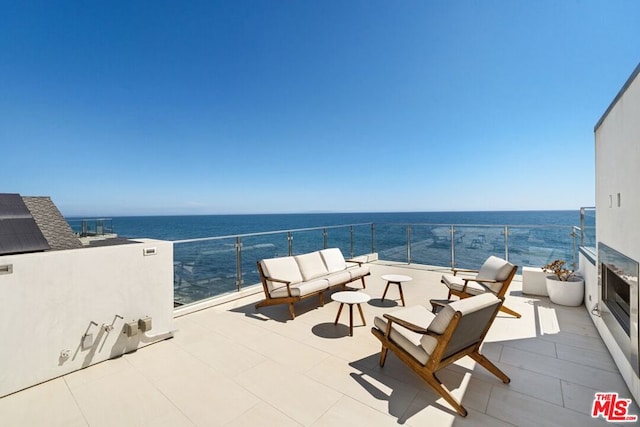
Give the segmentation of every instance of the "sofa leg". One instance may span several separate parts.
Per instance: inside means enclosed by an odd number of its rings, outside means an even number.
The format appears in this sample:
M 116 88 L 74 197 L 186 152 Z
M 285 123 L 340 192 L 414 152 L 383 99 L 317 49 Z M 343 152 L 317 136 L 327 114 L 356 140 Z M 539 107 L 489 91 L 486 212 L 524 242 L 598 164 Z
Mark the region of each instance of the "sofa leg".
M 292 320 L 296 319 L 295 318 L 294 305 L 293 303 L 289 303 L 288 306 L 289 306 L 289 310 L 291 317 Z

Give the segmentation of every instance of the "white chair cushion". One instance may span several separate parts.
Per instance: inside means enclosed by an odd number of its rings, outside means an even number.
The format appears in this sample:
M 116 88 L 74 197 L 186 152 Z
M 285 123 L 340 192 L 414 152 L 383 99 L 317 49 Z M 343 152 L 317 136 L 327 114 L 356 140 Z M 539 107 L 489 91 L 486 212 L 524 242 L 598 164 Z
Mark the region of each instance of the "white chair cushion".
M 287 281 L 293 284 L 301 282 L 303 278 L 300 272 L 298 265 L 293 257 L 280 257 L 278 258 L 264 259 L 260 261 L 264 273 L 267 277 Z M 267 281 L 267 286 L 270 292 L 275 288 L 283 285 L 283 283 Z
M 393 323 L 389 338 L 399 346 L 404 349 L 423 365 L 426 364 L 430 356 L 437 344 L 437 339 L 431 336 L 421 334 L 413 332 L 397 324 Z M 394 316 L 407 321 L 418 326 L 425 328 L 431 323 L 435 316 L 425 306 L 413 306 L 388 313 Z M 385 334 L 387 325 L 387 320 L 381 316 L 376 316 L 374 319 L 375 326 Z
M 345 260 L 340 249 L 338 248 L 330 248 L 319 251 L 323 259 L 328 272 L 332 273 L 346 269 L 347 265 Z
M 292 296 L 298 296 L 303 297 L 310 294 L 327 289 L 329 285 L 327 279 L 314 279 L 316 280 L 307 281 L 291 285 L 291 292 Z M 271 298 L 287 297 L 288 295 L 286 286 L 282 286 L 273 289 L 270 293 Z
M 513 267 L 513 265 L 505 260 L 494 256 L 490 256 L 485 262 L 482 266 L 478 273 L 476 277 L 477 279 L 481 279 L 503 281 L 507 278 Z
M 294 257 L 299 267 L 301 275 L 305 281 L 311 280 L 323 276 L 327 274 L 328 272 L 320 252 L 317 251 L 301 255 L 298 255 Z
M 442 275 L 442 281 L 448 288 L 462 292 L 464 286 L 464 280 L 460 276 L 446 275 Z M 469 281 L 465 292 L 471 295 L 478 295 L 487 292 L 487 289 L 481 285 L 473 281 Z
M 444 306 L 429 325 L 428 328 L 431 331 L 439 334 L 443 334 L 451 321 L 456 311 L 460 311 L 463 316 L 497 303 L 499 300 L 493 293 L 485 293 L 483 294 L 458 300 Z

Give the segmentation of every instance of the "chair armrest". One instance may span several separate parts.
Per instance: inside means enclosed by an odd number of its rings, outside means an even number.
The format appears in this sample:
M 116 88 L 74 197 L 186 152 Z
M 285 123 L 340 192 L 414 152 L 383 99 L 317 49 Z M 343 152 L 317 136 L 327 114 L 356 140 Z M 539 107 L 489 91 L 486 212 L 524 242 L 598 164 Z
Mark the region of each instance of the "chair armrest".
M 292 295 L 290 286 L 291 282 L 285 280 L 273 278 L 266 276 L 265 275 L 265 280 L 272 281 L 270 282 L 275 282 L 284 284 L 287 288 L 287 292 L 289 297 L 293 296 Z
M 483 279 L 467 278 L 463 278 L 464 283 L 462 291 L 466 293 L 466 289 L 468 284 L 468 282 L 476 282 L 488 291 L 489 291 L 495 294 L 495 292 L 484 283 L 501 283 L 503 282 L 491 279 Z
M 291 284 L 291 282 L 289 281 L 284 280 L 280 279 L 273 278 L 271 277 L 265 276 L 265 279 L 269 281 L 281 283 L 286 284 Z
M 456 268 L 452 269 L 454 277 L 455 276 L 456 276 L 458 272 L 467 273 L 478 273 L 479 271 L 480 270 L 466 269 L 461 269 Z
M 429 334 L 429 331 L 427 329 L 404 320 L 396 317 L 389 314 L 383 314 L 383 317 L 389 321 L 389 326 L 393 322 L 397 323 L 397 324 L 406 328 L 414 332 L 421 334 Z
M 351 263 L 358 264 L 358 266 L 362 266 L 363 262 L 361 261 L 354 260 L 350 259 L 345 260 L 346 263 Z

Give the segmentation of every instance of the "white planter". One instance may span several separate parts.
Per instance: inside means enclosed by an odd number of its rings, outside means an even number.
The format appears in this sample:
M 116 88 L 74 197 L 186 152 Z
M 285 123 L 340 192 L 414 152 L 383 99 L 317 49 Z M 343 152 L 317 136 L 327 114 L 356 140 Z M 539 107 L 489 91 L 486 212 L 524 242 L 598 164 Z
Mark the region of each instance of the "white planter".
M 584 295 L 584 280 L 578 276 L 573 276 L 567 281 L 561 281 L 556 278 L 556 276 L 546 276 L 546 282 L 547 290 L 550 300 L 554 303 L 567 306 L 578 306 L 583 303 Z

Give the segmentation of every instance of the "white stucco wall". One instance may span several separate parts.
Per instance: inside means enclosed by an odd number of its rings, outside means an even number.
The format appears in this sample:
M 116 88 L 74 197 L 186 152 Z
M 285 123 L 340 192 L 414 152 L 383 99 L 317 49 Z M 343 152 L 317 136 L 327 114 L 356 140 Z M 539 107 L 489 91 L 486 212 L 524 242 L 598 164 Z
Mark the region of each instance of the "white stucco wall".
M 5 395 L 125 353 L 140 347 L 171 336 L 173 317 L 173 244 L 169 242 L 142 239 L 137 243 L 121 245 L 17 255 L 0 256 L 0 266 L 11 265 L 12 273 L 0 275 L 0 336 L 2 340 L 0 355 L 0 396 Z M 128 338 L 123 332 L 124 323 L 134 321 L 147 316 L 152 317 L 152 331 Z M 93 344 L 88 348 L 83 348 L 81 343 L 84 333 L 93 334 Z M 143 255 L 143 248 L 156 248 L 156 255 Z M 107 333 L 103 326 L 113 324 L 113 330 Z M 66 350 L 70 356 L 60 357 Z
M 595 130 L 596 172 L 596 239 L 635 260 L 640 262 L 640 77 L 637 73 L 639 66 L 618 96 Z M 595 324 L 636 400 L 640 401 L 640 383 L 631 365 L 602 320 L 592 315 Z M 598 295 L 597 282 L 587 287 L 587 295 Z
M 597 211 L 596 220 L 597 240 L 606 244 L 634 259 L 640 260 L 640 180 L 640 77 L 636 77 L 613 106 L 595 132 L 596 154 L 596 203 Z M 618 193 L 620 197 L 620 206 L 618 206 Z

